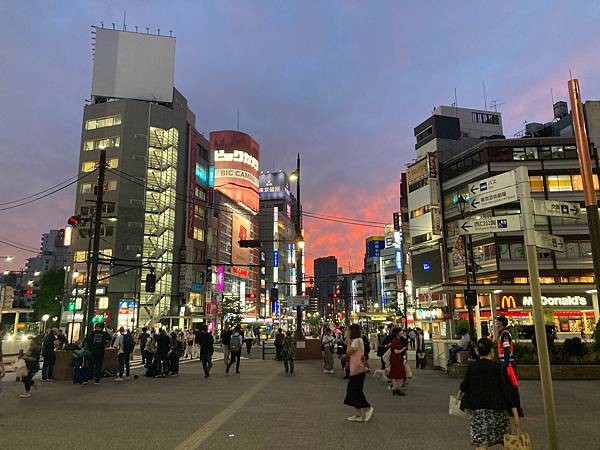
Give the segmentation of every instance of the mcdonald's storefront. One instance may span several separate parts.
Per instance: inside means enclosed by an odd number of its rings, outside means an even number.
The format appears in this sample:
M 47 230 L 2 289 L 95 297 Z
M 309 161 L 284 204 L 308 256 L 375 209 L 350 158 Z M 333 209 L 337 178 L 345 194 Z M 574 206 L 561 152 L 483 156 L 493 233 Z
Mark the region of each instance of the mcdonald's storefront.
M 597 320 L 595 317 L 592 296 L 587 293 L 575 293 L 551 292 L 542 295 L 542 304 L 546 316 L 551 316 L 559 332 L 578 333 L 582 331 L 591 333 Z M 532 299 L 529 293 L 515 293 L 509 291 L 500 293 L 488 294 L 479 298 L 485 297 L 488 305 L 480 303 L 480 317 L 484 320 L 491 320 L 490 297 L 495 299 L 496 314 L 508 317 L 513 324 L 527 325 L 533 324 L 532 311 Z M 467 313 L 462 311 L 458 314 L 461 319 L 467 319 Z

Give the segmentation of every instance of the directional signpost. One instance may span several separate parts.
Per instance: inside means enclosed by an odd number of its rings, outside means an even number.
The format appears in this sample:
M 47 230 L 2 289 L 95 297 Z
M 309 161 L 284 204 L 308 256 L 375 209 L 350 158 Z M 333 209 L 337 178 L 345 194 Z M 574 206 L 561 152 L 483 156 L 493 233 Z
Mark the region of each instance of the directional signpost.
M 511 186 L 515 186 L 516 184 L 515 171 L 500 174 L 496 176 L 485 179 L 469 184 L 468 188 L 470 195 L 476 195 L 493 192 L 495 191 L 504 189 Z
M 564 239 L 558 236 L 553 235 L 546 233 L 536 231 L 536 246 L 538 247 L 556 251 L 563 252 L 565 247 Z
M 571 218 L 576 219 L 581 217 L 581 208 L 578 203 L 549 200 L 534 200 L 534 214 L 538 215 L 558 217 Z
M 516 186 L 515 185 L 493 190 L 492 192 L 486 192 L 475 196 L 469 199 L 468 208 L 471 211 L 476 211 L 489 208 L 507 203 L 518 201 Z
M 484 233 L 492 233 L 516 231 L 521 230 L 521 226 L 520 215 L 514 215 L 487 217 L 478 219 L 474 218 L 468 218 L 459 221 L 459 234 L 464 235 Z

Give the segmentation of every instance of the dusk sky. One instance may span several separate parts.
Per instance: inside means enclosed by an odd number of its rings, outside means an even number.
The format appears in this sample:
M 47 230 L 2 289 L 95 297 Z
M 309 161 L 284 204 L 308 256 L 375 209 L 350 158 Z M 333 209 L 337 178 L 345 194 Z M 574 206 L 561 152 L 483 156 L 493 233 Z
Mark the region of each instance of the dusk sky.
M 414 157 L 413 127 L 427 118 L 436 105 L 453 103 L 456 87 L 459 106 L 484 108 L 482 83 L 485 79 L 488 104 L 497 99 L 507 137 L 524 128 L 524 121 L 542 122 L 552 120 L 551 87 L 556 99 L 568 100 L 566 88 L 570 68 L 580 80 L 584 99 L 600 99 L 599 2 L 368 1 L 129 1 L 4 1 L 0 5 L 0 95 L 3 105 L 0 121 L 0 204 L 25 197 L 77 174 L 82 108 L 90 94 L 92 61 L 90 25 L 121 26 L 125 9 L 128 29 L 172 31 L 177 38 L 175 86 L 187 97 L 202 132 L 236 128 L 236 109 L 240 110 L 240 130 L 251 134 L 261 146 L 261 169 L 293 169 L 298 151 L 303 161 L 302 199 L 305 211 L 391 223 L 393 211 L 398 210 L 398 175 Z M 0 238 L 38 249 L 42 232 L 64 226 L 74 207 L 74 188 L 29 205 L 0 212 Z M 343 267 L 362 268 L 365 236 L 382 233 L 383 229 L 354 227 L 306 218 L 307 259 L 335 254 Z M 0 255 L 15 255 L 18 259 L 10 264 L 0 260 L 0 269 L 24 267 L 29 253 L 0 244 Z

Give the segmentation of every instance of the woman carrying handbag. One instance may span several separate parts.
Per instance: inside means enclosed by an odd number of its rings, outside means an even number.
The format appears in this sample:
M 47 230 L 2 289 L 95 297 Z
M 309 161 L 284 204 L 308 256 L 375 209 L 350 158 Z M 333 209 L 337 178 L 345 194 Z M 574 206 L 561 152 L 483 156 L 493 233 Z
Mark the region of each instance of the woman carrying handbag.
M 521 424 L 515 401 L 502 369 L 492 358 L 492 344 L 488 339 L 482 338 L 477 343 L 477 348 L 480 359 L 470 364 L 460 387 L 463 396 L 460 409 L 471 411 L 470 426 L 471 444 L 479 450 L 487 449 L 488 447 L 503 443 L 505 434 L 510 432 L 510 426 L 509 413 L 513 418 L 517 433 Z
M 365 398 L 364 391 L 364 385 L 367 369 L 363 361 L 364 351 L 364 344 L 362 338 L 361 327 L 357 324 L 352 324 L 349 328 L 349 337 L 346 342 L 347 346 L 346 354 L 349 360 L 349 374 L 346 397 L 343 403 L 350 406 L 355 409 L 355 414 L 347 418 L 349 421 L 358 422 L 366 422 L 370 420 L 373 413 L 373 409 Z

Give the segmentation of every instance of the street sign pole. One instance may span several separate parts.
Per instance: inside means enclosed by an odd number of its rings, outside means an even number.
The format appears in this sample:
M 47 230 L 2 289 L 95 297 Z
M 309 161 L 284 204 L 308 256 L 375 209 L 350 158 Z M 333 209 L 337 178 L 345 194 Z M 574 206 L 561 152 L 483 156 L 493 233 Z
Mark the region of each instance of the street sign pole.
M 533 315 L 541 381 L 549 449 L 558 450 L 558 443 L 555 404 L 549 356 L 541 298 L 541 291 L 536 241 L 536 233 L 534 229 L 535 220 L 527 167 L 521 166 L 515 170 L 524 228 L 525 246 L 528 265 L 529 281 L 533 306 Z

